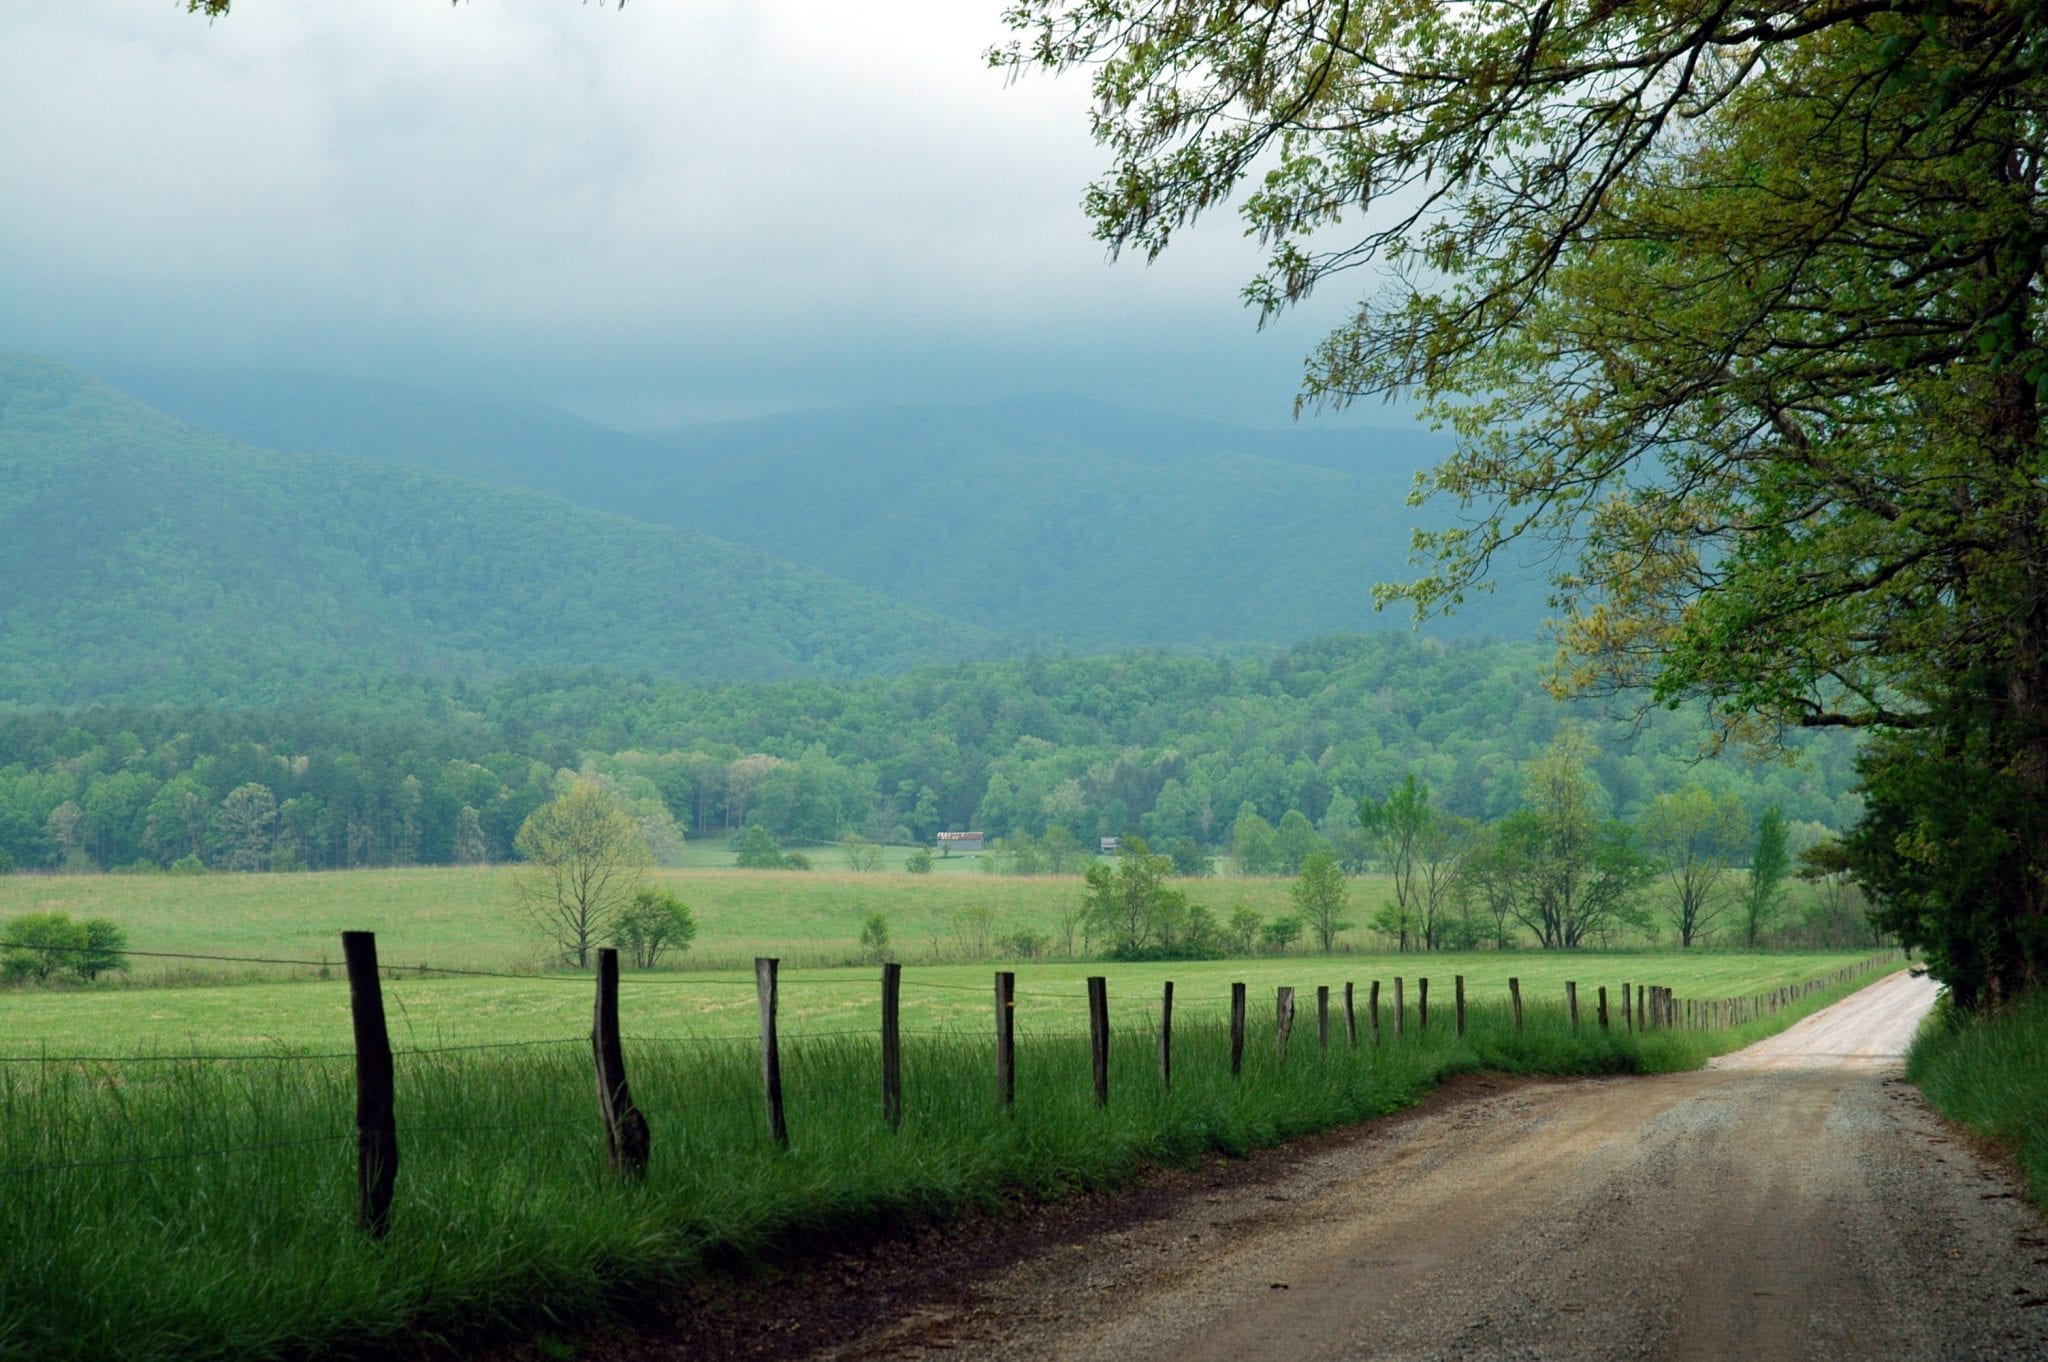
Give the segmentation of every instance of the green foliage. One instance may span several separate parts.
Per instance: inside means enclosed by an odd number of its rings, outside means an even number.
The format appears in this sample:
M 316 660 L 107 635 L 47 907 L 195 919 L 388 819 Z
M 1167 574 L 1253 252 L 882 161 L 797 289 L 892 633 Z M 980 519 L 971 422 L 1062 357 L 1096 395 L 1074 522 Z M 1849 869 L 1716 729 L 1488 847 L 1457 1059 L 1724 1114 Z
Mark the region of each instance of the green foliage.
M 1166 853 L 1173 864 L 1175 875 L 1187 878 L 1203 878 L 1214 873 L 1214 859 L 1190 837 L 1183 836 L 1174 839 L 1166 846 Z
M 879 962 L 888 958 L 890 942 L 888 919 L 885 913 L 875 912 L 866 917 L 858 938 L 861 950 L 871 960 Z
M 1723 879 L 1747 841 L 1748 823 L 1740 804 L 1731 794 L 1717 797 L 1702 786 L 1694 785 L 1652 799 L 1640 825 L 1643 846 L 1671 887 L 1666 909 L 1683 949 L 1704 938 L 1730 906 L 1730 896 L 1723 892 Z M 1755 947 L 1760 920 L 1752 924 L 1745 912 L 1745 933 L 1749 946 Z M 1783 820 L 1779 820 L 1778 853 L 1783 858 Z M 1759 883 L 1753 870 L 1749 888 L 1753 891 Z
M 587 967 L 590 948 L 613 933 L 618 915 L 634 900 L 642 873 L 652 859 L 638 826 L 618 807 L 595 780 L 578 779 L 562 794 L 530 813 L 516 836 L 514 845 L 527 864 L 519 883 L 521 901 L 534 924 L 577 968 Z
M 1186 939 L 1188 900 L 1185 893 L 1168 885 L 1174 869 L 1169 858 L 1152 854 L 1142 838 L 1133 836 L 1123 840 L 1116 862 L 1091 865 L 1084 876 L 1088 891 L 1085 900 L 1086 924 L 1092 938 L 1106 942 L 1114 959 L 1160 958 L 1151 952 L 1174 950 L 1192 945 Z
M 849 869 L 859 873 L 873 873 L 881 868 L 883 850 L 875 842 L 854 832 L 848 832 L 841 837 L 840 845 Z
M 85 919 L 81 924 L 84 934 L 84 950 L 71 967 L 81 977 L 90 982 L 107 973 L 126 971 L 130 965 L 125 953 L 129 946 L 126 928 L 111 919 L 97 917 Z
M 1979 1135 L 2005 1144 L 2015 1155 L 2037 1205 L 2048 1208 L 2048 995 L 2036 995 L 2014 1008 L 1971 1016 L 1944 1007 L 1936 1014 L 1942 1021 L 1922 1030 L 1908 1057 L 1907 1077 L 1920 1086 L 1930 1102 L 1945 1115 Z
M 1785 822 L 1774 804 L 1765 811 L 1759 822 L 1750 861 L 1749 878 L 1743 904 L 1745 941 L 1753 949 L 1775 921 L 1779 910 L 1783 881 L 1789 868 Z
M 742 834 L 734 863 L 742 869 L 775 869 L 786 868 L 787 860 L 775 837 L 761 824 L 752 824 Z
M 1332 853 L 1317 850 L 1309 855 L 1292 890 L 1295 911 L 1324 953 L 1333 951 L 1336 935 L 1351 924 L 1343 915 L 1349 889 Z
M 1264 924 L 1264 917 L 1246 903 L 1239 901 L 1233 905 L 1226 923 L 1226 930 L 1229 941 L 1239 954 L 1250 955 Z
M 0 977 L 12 981 L 48 982 L 52 977 L 71 971 L 83 957 L 89 945 L 86 927 L 60 912 L 29 913 L 9 920 L 0 930 Z
M 0 577 L 0 690 L 16 701 L 71 704 L 113 700 L 267 703 L 374 677 L 411 673 L 493 675 L 602 657 L 618 668 L 676 677 L 845 676 L 955 659 L 989 648 L 987 632 L 715 538 L 598 513 L 542 495 L 368 461 L 282 454 L 235 445 L 175 423 L 54 361 L 0 356 Z M 89 537 L 72 530 L 89 513 L 96 529 Z
M 809 857 L 803 852 L 793 850 L 784 854 L 782 858 L 782 868 L 795 871 L 809 871 L 812 867 L 812 863 Z
M 930 848 L 921 846 L 911 850 L 905 858 L 904 865 L 905 871 L 912 874 L 930 874 L 933 867 L 933 854 Z
M 2048 266 L 2048 182 L 2023 170 L 2048 92 L 2036 13 L 1999 6 L 1802 6 L 1782 24 L 1738 8 L 1596 4 L 1553 11 L 1416 5 L 1334 17 L 1316 0 L 1245 7 L 1110 0 L 1013 0 L 1006 19 L 1021 36 L 997 65 L 1090 72 L 1094 129 L 1113 166 L 1086 199 L 1099 236 L 1154 256 L 1197 216 L 1234 201 L 1270 255 L 1245 294 L 1269 317 L 1375 261 L 1388 291 L 1352 308 L 1309 363 L 1310 401 L 1411 394 L 1460 441 L 1423 487 L 1469 512 L 1465 524 L 1416 537 L 1430 575 L 1380 592 L 1426 611 L 1462 605 L 1510 543 L 1556 544 L 1562 690 L 1703 700 L 1725 734 L 1767 743 L 1802 724 L 1880 731 L 1870 835 L 1852 841 L 1883 920 L 1929 954 L 1963 1007 L 2048 985 L 2048 561 L 2048 318 L 2038 284 Z
M 188 854 L 181 857 L 170 866 L 170 873 L 178 875 L 194 876 L 207 874 L 207 870 L 202 860 L 195 854 Z
M 697 934 L 697 925 L 691 908 L 672 892 L 644 887 L 636 891 L 615 917 L 611 925 L 611 941 L 625 952 L 636 967 L 654 969 L 663 954 L 672 951 L 679 955 L 688 951 Z
M 1274 918 L 1264 923 L 1260 930 L 1260 943 L 1274 953 L 1285 954 L 1292 943 L 1301 937 L 1306 925 L 1299 914 L 1286 914 Z

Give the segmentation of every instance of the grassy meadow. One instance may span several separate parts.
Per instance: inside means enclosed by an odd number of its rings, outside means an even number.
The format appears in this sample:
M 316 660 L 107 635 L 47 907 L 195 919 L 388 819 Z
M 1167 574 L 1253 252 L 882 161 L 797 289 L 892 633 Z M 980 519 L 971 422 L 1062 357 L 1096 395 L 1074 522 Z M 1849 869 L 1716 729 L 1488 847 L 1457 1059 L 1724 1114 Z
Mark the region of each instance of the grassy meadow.
M 279 1058 L 0 1064 L 0 1359 L 170 1361 L 416 1352 L 423 1337 L 448 1345 L 601 1324 L 628 1309 L 633 1295 L 723 1262 L 890 1224 L 1126 1181 L 1146 1163 L 1187 1163 L 1393 1112 L 1456 1072 L 1616 1073 L 1687 1068 L 1774 1030 L 1857 986 L 1859 978 L 1729 1033 L 1568 1029 L 1558 1007 L 1532 1008 L 1520 1034 L 1490 984 L 1463 1037 L 1443 1018 L 1377 1045 L 1316 1047 L 1311 1011 L 1283 1060 L 1263 1032 L 1232 1076 L 1225 1031 L 1208 1012 L 1177 1018 L 1173 1087 L 1158 1082 L 1153 1035 L 1133 1017 L 1114 1030 L 1109 1107 L 1093 1104 L 1085 1037 L 1048 1030 L 1020 1039 L 1016 1107 L 996 1105 L 985 1038 L 906 1025 L 904 1123 L 892 1132 L 879 1115 L 877 1047 L 868 1035 L 795 1038 L 783 1052 L 791 1144 L 779 1149 L 764 1132 L 755 1048 L 744 1041 L 641 1039 L 627 1044 L 629 1076 L 654 1133 L 646 1181 L 625 1183 L 608 1173 L 593 1099 L 583 989 L 558 988 L 577 1002 L 562 1045 L 398 1056 L 399 1167 L 391 1237 L 373 1243 L 354 1228 L 353 1069 L 346 1059 Z M 98 1008 L 116 998 L 269 998 L 276 1007 L 339 992 L 339 986 L 301 985 L 77 993 L 65 1043 L 101 1038 Z M 1042 1003 L 1065 993 L 1081 967 L 1047 970 Z M 1112 995 L 1142 994 L 1149 975 L 1113 970 Z M 1809 978 L 1825 961 L 1810 956 L 1771 967 Z M 1737 959 L 1722 980 L 1766 977 Z M 0 1008 L 44 1000 L 12 994 Z

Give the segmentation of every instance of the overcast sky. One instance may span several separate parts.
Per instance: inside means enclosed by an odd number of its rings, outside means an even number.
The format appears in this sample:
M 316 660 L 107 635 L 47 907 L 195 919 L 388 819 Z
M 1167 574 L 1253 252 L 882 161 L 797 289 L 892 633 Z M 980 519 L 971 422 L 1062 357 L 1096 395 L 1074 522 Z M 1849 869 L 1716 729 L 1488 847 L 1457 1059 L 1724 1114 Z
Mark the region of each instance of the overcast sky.
M 173 0 L 67 0 L 0 7 L 0 343 L 96 365 L 340 371 L 488 397 L 546 401 L 626 426 L 866 400 L 956 400 L 1058 390 L 1263 424 L 1285 422 L 1304 356 L 1334 312 L 1294 318 L 1261 334 L 1236 298 L 1259 258 L 1228 215 L 1183 239 L 1161 263 L 1110 262 L 1077 205 L 1104 158 L 1087 134 L 1084 78 L 1005 83 L 980 57 L 1000 37 L 999 0 L 634 0 L 622 10 L 564 0 L 239 0 L 231 17 L 209 24 Z

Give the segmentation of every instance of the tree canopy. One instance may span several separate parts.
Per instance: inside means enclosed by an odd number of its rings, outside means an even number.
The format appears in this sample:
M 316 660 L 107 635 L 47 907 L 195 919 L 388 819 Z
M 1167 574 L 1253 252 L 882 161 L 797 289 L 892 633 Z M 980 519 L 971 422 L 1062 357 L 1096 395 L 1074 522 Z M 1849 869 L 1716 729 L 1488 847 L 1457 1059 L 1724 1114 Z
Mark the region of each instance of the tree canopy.
M 1093 71 L 1096 133 L 1114 161 L 1086 201 L 1104 240 L 1155 255 L 1192 219 L 1235 198 L 1270 257 L 1245 297 L 1267 317 L 1365 265 L 1384 280 L 1313 353 L 1303 397 L 1314 403 L 1412 391 L 1461 443 L 1421 486 L 1467 508 L 1468 526 L 1417 537 L 1434 570 L 1381 594 L 1429 610 L 1459 604 L 1512 540 L 1557 541 L 1562 689 L 1705 698 L 1721 732 L 1768 741 L 1793 725 L 1883 729 L 1869 766 L 1874 838 L 1850 844 L 1905 939 L 1927 947 L 1963 1005 L 2048 976 L 2048 531 L 2048 475 L 2039 417 L 2048 359 L 2039 306 L 2048 241 L 2040 178 L 2048 61 L 2040 3 L 1800 0 L 1769 7 L 1647 0 L 1580 6 L 1332 0 L 1018 0 L 998 65 Z

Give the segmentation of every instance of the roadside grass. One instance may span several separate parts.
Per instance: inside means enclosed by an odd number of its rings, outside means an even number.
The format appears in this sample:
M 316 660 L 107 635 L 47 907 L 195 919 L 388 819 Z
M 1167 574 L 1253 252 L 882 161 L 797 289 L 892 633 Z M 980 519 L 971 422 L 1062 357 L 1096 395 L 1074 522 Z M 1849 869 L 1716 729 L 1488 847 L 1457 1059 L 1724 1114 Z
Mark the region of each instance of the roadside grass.
M 1229 1074 L 1226 1028 L 1176 1011 L 1173 1088 L 1160 1088 L 1154 1032 L 1133 1017 L 1114 1024 L 1109 1108 L 1093 1105 L 1086 1038 L 1058 1030 L 1020 1039 L 1015 1109 L 996 1106 L 989 1045 L 979 1029 L 906 1022 L 904 1125 L 893 1133 L 881 1122 L 877 1046 L 868 1036 L 816 1036 L 787 1044 L 782 1065 L 792 1142 L 780 1150 L 766 1136 L 754 1047 L 719 1039 L 629 1041 L 629 1077 L 653 1128 L 653 1159 L 644 1184 L 620 1184 L 606 1169 L 586 1043 L 398 1056 L 400 1164 L 391 1238 L 373 1244 L 353 1227 L 352 1068 L 346 1060 L 261 1059 L 0 1065 L 0 1358 L 219 1360 L 416 1351 L 422 1338 L 457 1345 L 526 1328 L 590 1325 L 619 1315 L 637 1294 L 722 1263 L 984 1207 L 1122 1183 L 1147 1164 L 1186 1164 L 1393 1112 L 1454 1072 L 1619 1073 L 1679 1067 L 1778 1027 L 1856 986 L 1850 983 L 1739 1031 L 1699 1036 L 1567 1025 L 1560 1005 L 1531 1004 L 1517 1036 L 1500 1001 L 1471 1004 L 1463 1039 L 1433 993 L 1431 1025 L 1350 1048 L 1339 1026 L 1327 1051 L 1317 1045 L 1312 990 L 1284 1059 L 1274 1052 L 1270 998 L 1259 999 L 1241 1077 Z
M 1278 986 L 1295 987 L 1302 1015 L 1312 1017 L 1317 986 L 1328 986 L 1338 1009 L 1346 981 L 1354 982 L 1360 1027 L 1365 1027 L 1371 980 L 1381 981 L 1382 1009 L 1391 1027 L 1395 977 L 1401 977 L 1411 1022 L 1426 977 L 1433 1019 L 1451 1018 L 1455 976 L 1463 975 L 1472 1005 L 1504 1004 L 1514 975 L 1530 1008 L 1563 1007 L 1565 981 L 1578 982 L 1582 1016 L 1591 1025 L 1603 984 L 1618 1023 L 1621 985 L 1659 984 L 1694 999 L 1756 995 L 1858 963 L 1867 952 L 1756 954 L 1696 951 L 1659 953 L 1497 952 L 1393 955 L 1267 956 L 1217 961 L 1132 964 L 1066 962 L 905 965 L 902 1024 L 911 1029 L 955 1028 L 986 1035 L 991 1023 L 993 974 L 999 967 L 1017 974 L 1017 1024 L 1025 1033 L 1085 1033 L 1087 976 L 1105 975 L 1117 1026 L 1148 1025 L 1166 980 L 1175 981 L 1177 1014 L 1191 1021 L 1226 1018 L 1232 982 L 1245 982 L 1252 1007 L 1270 1013 Z M 172 988 L 22 989 L 0 991 L 0 1055 L 347 1050 L 351 1035 L 347 990 L 337 963 L 330 978 Z M 393 1044 L 403 1047 L 564 1040 L 588 1033 L 592 993 L 590 976 L 564 972 L 517 978 L 446 977 L 390 968 L 415 957 L 411 931 L 401 930 L 379 941 Z M 621 984 L 621 1026 L 629 1037 L 681 1039 L 750 1036 L 757 1026 L 753 971 L 627 972 Z M 781 978 L 785 1035 L 871 1033 L 879 1022 L 879 971 L 872 966 L 809 969 L 785 966 Z
M 2037 994 L 2013 1010 L 1981 1020 L 1955 1021 L 1944 1005 L 1937 1009 L 1917 1038 L 1908 1059 L 1907 1074 L 1939 1111 L 1978 1134 L 2012 1149 L 2036 1203 L 2048 1209 L 2048 994 Z

